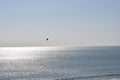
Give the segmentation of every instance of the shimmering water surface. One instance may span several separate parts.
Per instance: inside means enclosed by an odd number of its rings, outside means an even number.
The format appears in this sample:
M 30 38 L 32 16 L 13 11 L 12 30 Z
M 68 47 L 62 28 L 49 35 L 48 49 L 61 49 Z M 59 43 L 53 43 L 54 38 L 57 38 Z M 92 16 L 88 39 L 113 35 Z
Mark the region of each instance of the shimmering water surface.
M 114 47 L 110 46 L 112 47 L 0 47 L 0 80 L 120 80 L 120 47 L 118 46 Z

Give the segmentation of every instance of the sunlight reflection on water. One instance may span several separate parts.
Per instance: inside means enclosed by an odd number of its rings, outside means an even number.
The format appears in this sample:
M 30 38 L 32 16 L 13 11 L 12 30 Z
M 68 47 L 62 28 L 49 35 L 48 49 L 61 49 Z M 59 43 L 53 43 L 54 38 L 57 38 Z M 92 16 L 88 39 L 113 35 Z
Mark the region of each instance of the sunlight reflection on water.
M 1 48 L 0 49 L 0 59 L 6 59 L 15 60 L 19 60 L 23 59 L 21 60 L 25 59 L 29 59 L 34 58 L 35 60 L 36 54 L 35 56 L 36 53 L 34 52 L 39 52 L 39 54 L 44 54 L 41 52 L 44 51 L 48 51 L 57 49 L 54 47 L 3 47 Z M 42 55 L 40 56 L 43 57 Z M 45 55 L 44 56 L 45 58 Z

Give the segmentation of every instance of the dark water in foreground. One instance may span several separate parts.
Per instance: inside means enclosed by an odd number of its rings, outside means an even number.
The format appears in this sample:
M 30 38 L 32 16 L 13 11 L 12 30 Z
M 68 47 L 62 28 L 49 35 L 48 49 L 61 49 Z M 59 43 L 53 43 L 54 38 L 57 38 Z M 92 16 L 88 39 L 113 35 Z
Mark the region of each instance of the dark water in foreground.
M 0 80 L 120 80 L 120 47 L 86 47 L 82 48 L 80 47 L 1 47 L 0 50 Z

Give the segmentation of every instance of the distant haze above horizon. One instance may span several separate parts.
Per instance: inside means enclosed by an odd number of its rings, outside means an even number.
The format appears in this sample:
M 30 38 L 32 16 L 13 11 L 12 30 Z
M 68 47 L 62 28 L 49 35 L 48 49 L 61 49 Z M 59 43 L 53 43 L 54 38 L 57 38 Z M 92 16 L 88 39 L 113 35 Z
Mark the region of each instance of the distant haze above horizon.
M 0 46 L 88 46 L 115 45 L 120 45 L 120 0 L 0 0 Z M 45 38 L 49 38 L 48 42 Z

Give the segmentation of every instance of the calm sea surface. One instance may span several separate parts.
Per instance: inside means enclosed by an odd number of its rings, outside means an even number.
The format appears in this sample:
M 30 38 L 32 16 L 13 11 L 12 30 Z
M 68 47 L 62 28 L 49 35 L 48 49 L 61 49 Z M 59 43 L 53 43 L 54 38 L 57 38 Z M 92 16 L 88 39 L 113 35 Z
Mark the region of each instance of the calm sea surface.
M 120 80 L 120 47 L 118 46 L 114 47 L 110 46 L 112 47 L 0 47 L 0 80 Z

